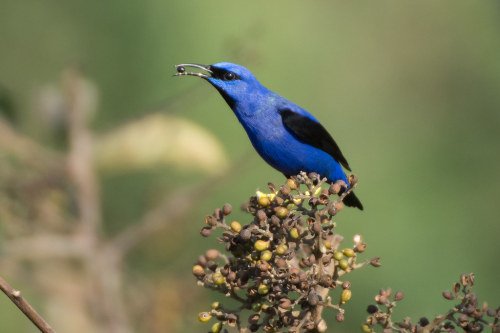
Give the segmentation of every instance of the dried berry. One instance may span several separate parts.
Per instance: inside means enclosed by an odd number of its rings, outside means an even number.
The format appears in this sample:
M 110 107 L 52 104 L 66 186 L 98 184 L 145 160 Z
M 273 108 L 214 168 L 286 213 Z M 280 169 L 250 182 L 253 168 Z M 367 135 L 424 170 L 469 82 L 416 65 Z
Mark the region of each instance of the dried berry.
M 245 240 L 249 240 L 251 237 L 251 231 L 248 229 L 243 229 L 240 233 L 240 235 L 241 239 Z
M 225 215 L 229 215 L 232 211 L 232 206 L 230 204 L 226 203 L 226 205 L 225 203 L 222 209 L 223 214 Z
M 204 237 L 206 237 L 210 236 L 211 232 L 212 232 L 212 228 L 210 227 L 204 227 L 200 230 L 200 234 Z
M 209 249 L 208 251 L 207 249 L 205 256 L 207 259 L 208 260 L 213 260 L 217 259 L 219 255 L 219 251 L 215 249 Z

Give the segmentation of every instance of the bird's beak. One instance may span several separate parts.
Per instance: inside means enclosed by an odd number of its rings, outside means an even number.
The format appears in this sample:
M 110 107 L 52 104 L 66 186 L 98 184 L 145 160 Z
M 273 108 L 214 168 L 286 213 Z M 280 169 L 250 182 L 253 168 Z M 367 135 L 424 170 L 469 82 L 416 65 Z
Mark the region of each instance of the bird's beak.
M 174 66 L 176 67 L 177 73 L 173 75 L 176 76 L 181 76 L 186 75 L 197 76 L 207 80 L 213 75 L 213 73 L 210 65 L 190 64 L 179 64 Z M 201 72 L 188 72 L 186 71 L 186 67 L 191 67 L 195 68 L 200 69 L 208 73 L 209 75 L 206 74 Z

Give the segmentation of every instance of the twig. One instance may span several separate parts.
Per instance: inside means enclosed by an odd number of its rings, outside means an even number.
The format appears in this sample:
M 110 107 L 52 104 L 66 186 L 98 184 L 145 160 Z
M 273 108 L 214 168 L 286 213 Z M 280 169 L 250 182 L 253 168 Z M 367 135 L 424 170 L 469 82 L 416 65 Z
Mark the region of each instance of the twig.
M 12 288 L 4 279 L 0 277 L 0 288 L 11 300 L 31 321 L 42 333 L 55 333 L 55 331 L 36 311 L 21 295 L 21 292 Z

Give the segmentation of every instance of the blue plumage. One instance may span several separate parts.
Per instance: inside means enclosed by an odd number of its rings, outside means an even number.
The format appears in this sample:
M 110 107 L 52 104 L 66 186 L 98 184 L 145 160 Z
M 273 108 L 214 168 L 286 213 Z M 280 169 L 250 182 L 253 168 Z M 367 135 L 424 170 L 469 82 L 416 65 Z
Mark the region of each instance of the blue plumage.
M 210 82 L 220 93 L 231 108 L 246 131 L 251 142 L 255 149 L 264 160 L 273 167 L 288 176 L 297 175 L 300 171 L 315 172 L 327 178 L 330 183 L 339 180 L 348 182 L 342 166 L 350 170 L 348 163 L 336 143 L 326 130 L 310 113 L 288 100 L 264 87 L 247 68 L 234 64 L 224 62 L 208 66 L 195 64 L 185 64 L 177 65 L 178 75 L 191 75 L 200 77 Z M 345 205 L 363 209 L 362 204 L 352 192 L 344 198 Z M 196 67 L 205 72 L 186 72 L 186 67 Z

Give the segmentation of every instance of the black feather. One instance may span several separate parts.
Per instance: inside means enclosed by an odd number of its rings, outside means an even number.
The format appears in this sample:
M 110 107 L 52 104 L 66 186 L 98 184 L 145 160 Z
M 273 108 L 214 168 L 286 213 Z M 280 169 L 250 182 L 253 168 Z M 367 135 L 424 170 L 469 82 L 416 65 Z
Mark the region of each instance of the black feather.
M 301 141 L 319 149 L 320 149 L 329 154 L 338 162 L 349 171 L 351 170 L 346 159 L 343 155 L 340 149 L 332 137 L 324 127 L 319 123 L 307 117 L 301 115 L 288 109 L 279 110 L 284 125 L 295 137 Z
M 346 196 L 344 197 L 343 201 L 346 206 L 351 207 L 356 207 L 360 209 L 361 210 L 363 210 L 363 205 L 354 193 L 355 192 L 351 192 Z

